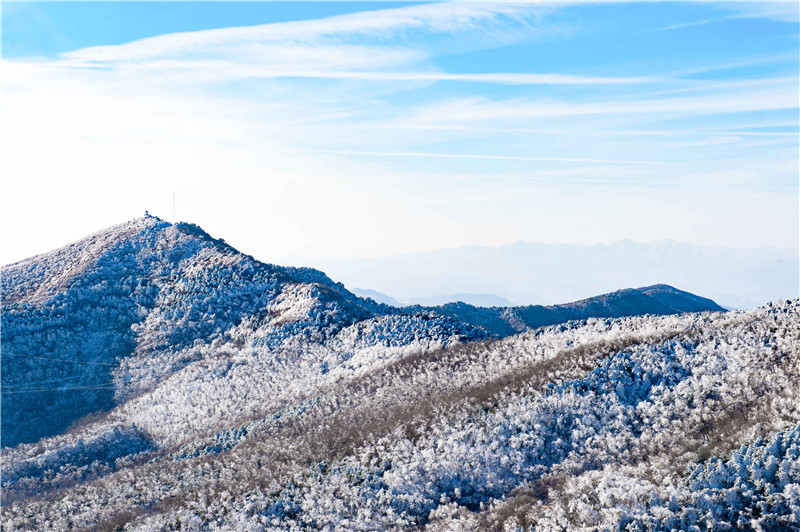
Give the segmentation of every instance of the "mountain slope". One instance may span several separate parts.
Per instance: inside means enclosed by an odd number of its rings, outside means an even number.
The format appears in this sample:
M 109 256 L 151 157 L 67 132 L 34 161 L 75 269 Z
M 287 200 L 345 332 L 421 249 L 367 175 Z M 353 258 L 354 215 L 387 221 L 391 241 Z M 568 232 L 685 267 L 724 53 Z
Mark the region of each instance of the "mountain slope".
M 792 529 L 800 525 L 797 516 L 800 463 L 797 365 L 800 361 L 800 301 L 743 312 L 599 319 L 540 329 L 504 339 L 411 351 L 339 372 L 334 380 L 318 381 L 281 404 L 274 401 L 269 372 L 256 370 L 283 351 L 266 353 L 244 350 L 160 383 L 155 390 L 67 434 L 3 453 L 4 524 L 11 529 L 61 530 L 71 528 L 154 530 L 334 529 L 343 530 L 427 529 L 432 530 L 536 529 L 559 530 L 617 530 L 632 522 L 658 529 L 686 529 L 695 524 L 714 529 L 729 527 Z M 242 406 L 250 401 L 273 404 L 244 423 L 236 420 L 237 411 L 219 400 Z M 225 414 L 205 436 L 180 437 L 214 414 L 216 406 Z M 132 430 L 150 436 L 150 447 L 135 446 Z M 124 441 L 131 455 L 116 458 L 109 450 Z M 722 467 L 714 456 L 729 457 Z

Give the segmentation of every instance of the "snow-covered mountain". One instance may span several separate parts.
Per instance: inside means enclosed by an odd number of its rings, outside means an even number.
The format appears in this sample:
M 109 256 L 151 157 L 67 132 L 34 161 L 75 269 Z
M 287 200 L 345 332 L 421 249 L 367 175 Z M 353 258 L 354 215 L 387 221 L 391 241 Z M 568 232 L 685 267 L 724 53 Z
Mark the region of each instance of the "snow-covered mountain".
M 455 305 L 399 309 L 357 297 L 319 271 L 262 264 L 189 224 L 170 224 L 149 216 L 100 232 L 70 246 L 3 268 L 2 405 L 2 530 L 387 530 L 391 529 L 468 530 L 670 529 L 709 528 L 794 529 L 800 520 L 800 301 L 782 302 L 744 312 L 713 312 L 714 302 L 662 285 L 618 292 L 558 307 L 484 308 Z M 549 319 L 573 321 L 538 327 L 542 313 Z
M 499 336 L 506 336 L 543 326 L 592 317 L 617 317 L 650 314 L 666 315 L 686 312 L 723 311 L 724 309 L 711 300 L 688 293 L 667 285 L 655 285 L 636 289 L 626 289 L 566 304 L 547 306 L 534 305 L 519 307 L 477 307 L 463 302 L 453 303 L 431 308 L 425 310 L 476 326 Z M 407 310 L 422 310 L 422 307 L 412 307 Z
M 500 247 L 472 246 L 381 258 L 346 261 L 325 261 L 314 265 L 348 286 L 366 286 L 400 301 L 442 294 L 481 293 L 495 294 L 517 305 L 552 304 L 581 299 L 627 287 L 666 283 L 710 298 L 727 308 L 747 309 L 775 300 L 800 297 L 800 261 L 797 248 L 730 249 L 699 246 L 669 240 L 638 244 L 628 240 L 606 245 L 545 244 L 520 242 Z
M 410 306 L 416 305 L 423 306 L 437 306 L 460 302 L 480 307 L 505 307 L 512 306 L 511 302 L 504 298 L 491 293 L 458 293 L 454 294 L 440 294 L 423 297 L 410 298 L 405 302 Z
M 2 281 L 4 314 L 3 357 L 2 445 L 7 446 L 56 434 L 87 413 L 106 410 L 155 386 L 160 380 L 205 357 L 223 342 L 274 347 L 301 342 L 317 345 L 335 345 L 356 323 L 360 324 L 359 342 L 365 346 L 381 343 L 405 344 L 408 337 L 422 343 L 445 344 L 460 340 L 512 334 L 535 326 L 588 317 L 719 309 L 709 300 L 706 306 L 666 309 L 656 302 L 612 310 L 589 307 L 554 313 L 543 319 L 528 318 L 541 309 L 481 309 L 457 307 L 399 309 L 356 296 L 318 270 L 267 265 L 241 253 L 192 224 L 171 224 L 149 216 L 105 230 L 59 250 L 4 267 Z
M 354 288 L 350 290 L 357 295 L 370 298 L 378 302 L 398 307 L 405 306 L 438 306 L 445 305 L 449 303 L 465 303 L 479 307 L 488 307 L 499 306 L 501 307 L 512 306 L 512 303 L 506 299 L 494 294 L 477 294 L 473 293 L 441 294 L 423 297 L 415 297 L 399 301 L 392 297 L 372 289 Z
M 397 307 L 404 306 L 402 303 L 387 295 L 371 289 L 352 288 L 350 291 L 357 296 L 365 298 L 369 298 L 379 303 L 380 303 Z
M 3 268 L 2 446 L 32 441 L 61 432 L 80 417 L 92 412 L 102 411 L 153 388 L 159 381 L 220 350 L 216 346 L 249 344 L 271 348 L 300 343 L 332 345 L 353 340 L 350 327 L 359 322 L 358 341 L 365 346 L 385 342 L 403 343 L 410 328 L 418 342 L 447 343 L 462 338 L 482 338 L 484 332 L 443 317 L 424 320 L 399 313 L 396 309 L 356 297 L 322 273 L 313 269 L 282 267 L 260 263 L 189 224 L 170 224 L 155 217 L 145 217 L 98 233 L 69 246 Z

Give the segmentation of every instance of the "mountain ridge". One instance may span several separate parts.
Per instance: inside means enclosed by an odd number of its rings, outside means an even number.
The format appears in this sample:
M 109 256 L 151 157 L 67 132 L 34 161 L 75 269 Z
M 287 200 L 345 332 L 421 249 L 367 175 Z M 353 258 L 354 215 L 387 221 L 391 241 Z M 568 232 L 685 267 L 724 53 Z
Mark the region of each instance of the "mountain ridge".
M 553 304 L 585 298 L 594 294 L 607 293 L 625 286 L 645 286 L 664 283 L 706 296 L 728 308 L 751 308 L 771 301 L 800 297 L 798 273 L 800 265 L 797 248 L 776 248 L 744 249 L 698 246 L 671 240 L 640 243 L 628 241 L 594 245 L 519 242 L 503 246 L 467 246 L 371 259 L 319 261 L 317 265 L 348 286 L 366 286 L 399 300 L 436 294 L 469 292 L 492 293 L 510 300 L 514 305 Z

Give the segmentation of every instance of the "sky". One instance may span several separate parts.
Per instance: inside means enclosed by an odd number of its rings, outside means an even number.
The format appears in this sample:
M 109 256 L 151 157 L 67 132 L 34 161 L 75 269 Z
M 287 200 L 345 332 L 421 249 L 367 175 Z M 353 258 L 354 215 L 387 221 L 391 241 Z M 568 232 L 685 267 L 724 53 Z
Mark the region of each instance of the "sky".
M 171 221 L 191 221 L 243 251 L 269 263 L 313 265 L 316 260 L 373 257 L 469 245 L 502 245 L 517 241 L 584 244 L 672 239 L 699 245 L 741 248 L 798 246 L 798 132 L 800 7 L 794 2 L 583 2 L 529 3 L 227 2 L 6 2 L 2 2 L 2 153 L 2 243 L 0 261 L 5 264 L 59 247 L 105 227 L 150 213 Z

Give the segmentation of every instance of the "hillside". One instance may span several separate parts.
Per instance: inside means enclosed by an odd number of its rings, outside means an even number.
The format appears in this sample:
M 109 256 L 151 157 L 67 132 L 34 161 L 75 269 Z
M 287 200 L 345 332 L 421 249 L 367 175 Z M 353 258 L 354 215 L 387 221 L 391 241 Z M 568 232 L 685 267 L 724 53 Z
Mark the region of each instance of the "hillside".
M 268 265 L 242 254 L 190 224 L 170 224 L 149 216 L 105 230 L 64 248 L 3 268 L 2 434 L 2 530 L 471 530 L 798 529 L 800 518 L 800 301 L 786 301 L 746 311 L 720 312 L 711 301 L 662 285 L 621 291 L 566 305 L 496 309 L 456 306 L 399 309 L 357 297 L 319 271 Z M 559 319 L 559 324 L 538 326 L 536 320 Z M 498 331 L 499 322 L 523 331 Z

